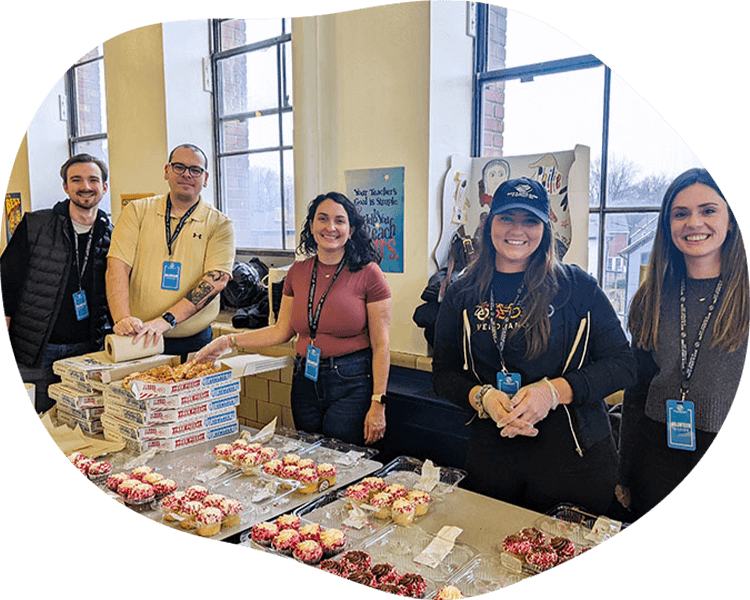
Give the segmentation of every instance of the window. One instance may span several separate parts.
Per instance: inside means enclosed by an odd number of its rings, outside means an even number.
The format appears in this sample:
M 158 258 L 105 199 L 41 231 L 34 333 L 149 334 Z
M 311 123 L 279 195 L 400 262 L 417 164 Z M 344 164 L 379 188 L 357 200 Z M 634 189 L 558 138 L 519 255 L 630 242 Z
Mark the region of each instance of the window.
M 473 156 L 508 156 L 571 148 L 582 143 L 591 149 L 589 220 L 589 272 L 596 277 L 625 325 L 628 307 L 648 263 L 661 200 L 669 183 L 684 170 L 701 165 L 697 158 L 677 135 L 650 106 L 596 57 L 582 53 L 582 48 L 553 28 L 520 13 L 492 5 L 477 4 L 477 38 L 475 48 L 474 130 L 472 149 Z
M 107 120 L 103 46 L 99 45 L 79 60 L 66 73 L 66 90 L 68 101 L 68 143 L 70 156 L 81 153 L 87 153 L 101 159 L 108 165 Z M 110 198 L 107 192 L 100 203 L 100 208 L 106 212 L 110 213 Z
M 236 245 L 240 248 L 292 250 L 295 244 L 292 84 L 292 71 L 290 19 L 246 20 L 212 20 L 212 50 L 214 137 L 219 207 L 234 221 Z

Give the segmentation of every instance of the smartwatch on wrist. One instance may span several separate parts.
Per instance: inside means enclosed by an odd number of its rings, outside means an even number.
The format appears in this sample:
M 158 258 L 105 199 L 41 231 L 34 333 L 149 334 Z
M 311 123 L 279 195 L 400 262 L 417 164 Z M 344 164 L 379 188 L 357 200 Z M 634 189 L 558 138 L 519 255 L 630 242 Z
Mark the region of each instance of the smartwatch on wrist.
M 371 401 L 380 404 L 385 404 L 384 398 L 385 394 L 373 394 L 371 397 Z
M 173 314 L 169 312 L 166 312 L 161 315 L 161 318 L 165 320 L 170 326 L 170 329 L 175 327 L 177 323 L 176 324 L 176 319 Z

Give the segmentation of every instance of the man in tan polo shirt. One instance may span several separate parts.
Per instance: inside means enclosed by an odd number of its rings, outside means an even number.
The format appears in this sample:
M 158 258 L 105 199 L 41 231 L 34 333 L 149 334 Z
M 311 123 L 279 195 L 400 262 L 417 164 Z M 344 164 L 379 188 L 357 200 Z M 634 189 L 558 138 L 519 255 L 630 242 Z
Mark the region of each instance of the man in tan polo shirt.
M 221 211 L 201 201 L 201 191 L 207 184 L 209 176 L 206 156 L 200 148 L 191 144 L 183 144 L 172 150 L 163 172 L 171 191 L 166 195 L 131 201 L 123 210 L 114 228 L 108 259 L 106 278 L 108 303 L 115 323 L 113 330 L 116 334 L 134 336 L 134 343 L 145 337 L 146 345 L 155 344 L 164 336 L 166 354 L 179 354 L 184 358 L 190 352 L 200 349 L 212 339 L 210 325 L 219 313 L 219 295 L 230 279 L 235 255 L 233 224 Z

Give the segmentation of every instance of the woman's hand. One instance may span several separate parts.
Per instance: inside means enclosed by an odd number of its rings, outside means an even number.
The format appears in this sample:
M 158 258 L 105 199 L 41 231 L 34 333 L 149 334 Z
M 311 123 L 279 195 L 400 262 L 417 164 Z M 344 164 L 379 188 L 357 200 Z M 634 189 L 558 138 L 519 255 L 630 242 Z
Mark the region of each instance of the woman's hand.
M 232 343 L 229 335 L 224 335 L 215 339 L 210 343 L 203 347 L 193 359 L 193 363 L 201 363 L 206 362 L 215 363 L 218 358 L 231 348 Z
M 499 427 L 503 428 L 500 434 L 506 437 L 513 437 L 518 434 L 517 427 L 514 421 L 518 420 L 532 426 L 547 417 L 551 409 L 556 406 L 559 400 L 556 396 L 556 392 L 548 380 L 541 380 L 523 387 L 512 397 L 511 403 L 514 407 L 504 418 L 497 422 Z
M 366 415 L 364 425 L 364 435 L 366 444 L 371 444 L 383 438 L 386 429 L 385 406 L 381 403 L 373 401 L 369 410 Z
M 502 427 L 501 435 L 508 437 L 515 437 L 515 435 L 522 435 L 532 437 L 537 435 L 538 431 L 534 428 L 532 423 L 520 418 L 515 418 L 506 422 L 513 409 L 512 400 L 507 394 L 495 388 L 486 392 L 483 398 L 483 402 L 485 410 L 489 415 L 491 419 L 497 423 L 498 427 Z

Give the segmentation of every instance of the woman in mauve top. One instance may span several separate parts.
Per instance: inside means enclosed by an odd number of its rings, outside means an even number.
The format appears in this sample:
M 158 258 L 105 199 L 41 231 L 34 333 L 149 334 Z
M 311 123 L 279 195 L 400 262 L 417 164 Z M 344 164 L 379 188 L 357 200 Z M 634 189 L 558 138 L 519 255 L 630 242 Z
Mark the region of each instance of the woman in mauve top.
M 220 336 L 195 356 L 197 362 L 214 361 L 228 349 L 255 349 L 284 343 L 297 336 L 291 400 L 295 428 L 357 444 L 372 443 L 381 439 L 385 431 L 385 408 L 382 401 L 387 386 L 389 367 L 389 327 L 391 308 L 391 293 L 386 279 L 378 265 L 380 258 L 369 235 L 364 220 L 353 203 L 343 194 L 332 192 L 318 196 L 310 204 L 296 253 L 308 257 L 292 264 L 286 277 L 277 323 L 272 326 L 239 334 Z

